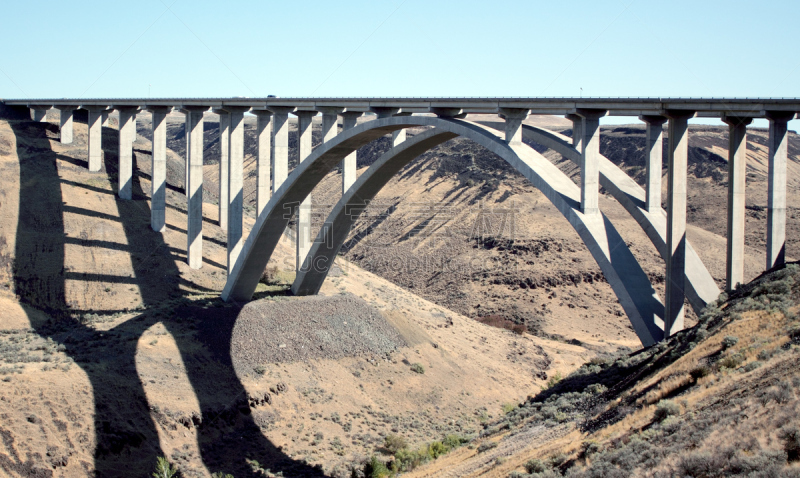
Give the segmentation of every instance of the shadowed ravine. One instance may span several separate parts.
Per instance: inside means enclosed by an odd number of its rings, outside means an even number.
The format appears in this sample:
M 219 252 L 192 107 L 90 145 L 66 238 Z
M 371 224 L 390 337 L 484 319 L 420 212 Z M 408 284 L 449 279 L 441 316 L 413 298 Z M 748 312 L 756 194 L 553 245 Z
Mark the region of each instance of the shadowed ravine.
M 161 322 L 174 338 L 202 415 L 195 425 L 202 462 L 211 472 L 220 471 L 240 477 L 255 476 L 245 460 L 253 459 L 275 471 L 283 471 L 286 476 L 324 476 L 320 470 L 291 459 L 268 441 L 250 415 L 246 391 L 234 373 L 229 349 L 231 332 L 240 308 L 219 303 L 217 307 L 193 305 L 179 287 L 181 282 L 174 256 L 160 234 L 149 229 L 150 209 L 136 174 L 133 178 L 133 200 L 116 199 L 119 216 L 102 218 L 122 222 L 127 244 L 137 244 L 129 249 L 134 277 L 119 277 L 104 273 L 94 279 L 106 282 L 126 282 L 138 287 L 146 311 L 107 331 L 100 331 L 74 320 L 66 297 L 65 280 L 85 280 L 86 275 L 72 274 L 65 269 L 65 244 L 77 242 L 65 235 L 64 212 L 92 215 L 85 209 L 64 207 L 57 162 L 87 163 L 56 155 L 50 147 L 46 130 L 56 130 L 54 125 L 24 121 L 8 121 L 15 133 L 31 136 L 35 128 L 36 148 L 17 147 L 20 167 L 20 203 L 13 274 L 17 293 L 22 302 L 45 311 L 51 318 L 44 323 L 31 316 L 32 327 L 39 334 L 66 346 L 66 351 L 91 381 L 96 443 L 94 468 L 98 477 L 148 476 L 153 470 L 158 456 L 169 455 L 169 450 L 161 451 L 155 420 L 157 413 L 147 401 L 144 385 L 136 369 L 136 355 L 139 338 L 152 325 Z M 95 174 L 108 174 L 111 184 L 116 185 L 117 131 L 104 127 L 105 161 L 105 171 Z M 112 247 L 100 241 L 82 241 L 84 246 Z M 70 184 L 108 194 L 116 193 L 74 183 Z M 165 304 L 177 304 L 174 308 L 165 308 Z

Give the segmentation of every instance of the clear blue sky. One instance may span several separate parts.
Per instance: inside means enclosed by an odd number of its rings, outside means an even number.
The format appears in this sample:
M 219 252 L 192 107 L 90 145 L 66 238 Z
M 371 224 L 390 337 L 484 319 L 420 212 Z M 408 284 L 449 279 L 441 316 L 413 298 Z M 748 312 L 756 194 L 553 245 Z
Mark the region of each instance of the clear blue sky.
M 796 49 L 800 1 L 669 0 L 554 1 L 510 0 L 234 1 L 147 0 L 116 2 L 106 1 L 65 2 L 3 2 L 3 41 L 0 45 L 0 97 L 94 97 L 297 96 L 579 96 L 611 96 L 748 96 L 799 97 L 800 56 Z

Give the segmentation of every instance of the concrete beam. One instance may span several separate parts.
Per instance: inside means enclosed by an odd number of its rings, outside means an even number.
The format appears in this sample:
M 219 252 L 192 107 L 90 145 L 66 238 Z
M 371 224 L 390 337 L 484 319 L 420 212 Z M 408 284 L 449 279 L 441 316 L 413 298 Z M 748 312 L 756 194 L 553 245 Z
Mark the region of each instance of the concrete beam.
M 257 117 L 256 137 L 257 147 L 256 176 L 257 190 L 257 205 L 256 214 L 260 215 L 271 196 L 270 185 L 271 167 L 272 115 L 272 111 L 258 109 L 250 111 Z
M 787 112 L 779 112 L 767 111 L 766 116 L 769 121 L 769 134 L 768 145 L 769 149 L 768 166 L 768 205 L 766 270 L 785 264 L 786 207 L 787 189 L 787 169 L 788 145 L 787 122 L 794 118 L 794 114 Z
M 504 108 L 499 111 L 499 116 L 505 120 L 505 142 L 508 144 L 522 144 L 522 123 L 527 117 L 530 111 L 526 109 Z
M 133 118 L 137 109 L 135 107 L 123 106 L 113 106 L 119 113 L 119 133 L 118 138 L 119 142 L 118 161 L 118 194 L 120 198 L 128 200 L 132 198 L 132 181 L 133 143 L 134 139 L 133 124 Z
M 342 194 L 344 195 L 356 180 L 357 174 L 357 149 L 344 158 L 341 164 L 342 174 Z M 356 126 L 358 118 L 362 116 L 363 113 L 359 112 L 351 112 L 350 111 L 342 113 L 343 123 L 343 132 L 348 130 Z
M 311 197 L 309 193 L 298 207 L 297 218 L 296 243 L 296 271 L 300 271 L 305 269 L 304 263 L 311 245 Z M 312 153 L 312 118 L 316 115 L 316 111 L 298 111 L 296 113 L 298 120 L 298 166 Z
M 669 122 L 667 219 L 666 282 L 664 328 L 664 337 L 668 338 L 684 328 L 684 320 L 686 245 L 686 234 L 687 170 L 688 162 L 688 120 L 695 114 L 680 110 L 666 112 Z
M 647 115 L 645 116 L 640 116 L 640 120 L 646 123 L 646 146 L 645 150 L 646 158 L 646 189 L 645 208 L 648 212 L 653 214 L 661 210 L 662 169 L 663 165 L 663 124 L 668 120 L 664 116 Z
M 151 189 L 151 227 L 154 231 L 161 232 L 165 230 L 166 170 L 167 130 L 167 116 L 170 112 L 172 108 L 155 106 L 147 108 L 152 114 L 152 166 Z
M 735 289 L 737 285 L 743 282 L 744 270 L 745 200 L 746 174 L 747 155 L 746 150 L 746 127 L 753 119 L 726 115 L 721 120 L 729 125 L 728 192 L 727 225 L 726 288 L 729 292 Z
M 229 198 L 227 234 L 227 272 L 230 274 L 243 247 L 243 182 L 244 138 L 244 114 L 250 107 L 225 106 L 225 110 L 229 111 L 230 119 L 230 135 L 228 159 Z
M 581 212 L 585 214 L 599 214 L 599 192 L 600 126 L 599 119 L 607 114 L 606 110 L 579 109 L 576 113 L 582 117 L 582 149 L 581 172 Z
M 186 117 L 187 137 L 187 167 L 188 171 L 187 178 L 187 262 L 192 269 L 201 269 L 203 261 L 203 235 L 202 231 L 203 221 L 202 205 L 203 199 L 203 160 L 204 138 L 204 113 L 209 109 L 204 106 L 190 106 L 184 107 Z
M 54 107 L 60 111 L 60 140 L 62 144 L 71 144 L 73 141 L 73 113 L 74 107 L 72 106 L 58 105 Z
M 88 110 L 88 118 L 87 122 L 88 134 L 88 165 L 90 173 L 100 171 L 102 163 L 103 154 L 102 147 L 102 132 L 103 118 L 106 113 L 106 107 L 101 106 L 97 107 L 92 106 L 82 108 Z
M 295 108 L 285 107 L 270 107 L 273 112 L 273 153 L 271 162 L 272 186 L 272 193 L 274 194 L 284 182 L 288 175 L 289 135 L 289 113 L 293 112 Z

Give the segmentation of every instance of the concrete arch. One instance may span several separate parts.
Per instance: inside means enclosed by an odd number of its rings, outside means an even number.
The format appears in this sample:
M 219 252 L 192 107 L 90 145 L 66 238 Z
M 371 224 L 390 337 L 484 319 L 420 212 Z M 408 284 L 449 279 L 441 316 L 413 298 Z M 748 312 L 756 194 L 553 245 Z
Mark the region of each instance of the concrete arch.
M 662 258 L 666 260 L 666 238 L 667 218 L 663 208 L 654 214 L 645 210 L 645 191 L 628 175 L 604 156 L 600 154 L 600 183 L 628 212 L 636 220 L 658 251 Z M 686 297 L 697 315 L 707 303 L 715 301 L 720 293 L 715 281 L 689 242 L 687 240 L 685 273 L 686 283 Z M 582 153 L 572 146 L 570 138 L 542 128 L 523 124 L 523 135 L 542 145 L 552 149 L 576 164 L 580 164 Z
M 434 145 L 456 136 L 468 138 L 492 151 L 513 166 L 545 194 L 574 227 L 592 254 L 618 298 L 643 344 L 649 345 L 663 339 L 663 307 L 646 275 L 610 221 L 602 214 L 583 215 L 580 211 L 580 190 L 565 174 L 533 149 L 523 144 L 508 144 L 489 128 L 461 120 L 419 116 L 384 118 L 361 124 L 342 133 L 319 147 L 297 167 L 273 196 L 258 218 L 230 274 L 222 295 L 224 300 L 249 300 L 272 253 L 295 208 L 312 190 L 326 174 L 348 154 L 363 145 L 392 131 L 415 126 L 431 126 L 437 128 L 395 147 L 358 180 L 334 209 L 343 208 L 357 193 L 361 198 L 387 178 L 386 174 L 402 161 L 390 161 L 395 155 L 403 153 L 402 159 L 407 162 Z M 313 266 L 320 245 L 329 241 L 317 240 L 305 262 Z M 303 289 L 298 282 L 297 291 Z

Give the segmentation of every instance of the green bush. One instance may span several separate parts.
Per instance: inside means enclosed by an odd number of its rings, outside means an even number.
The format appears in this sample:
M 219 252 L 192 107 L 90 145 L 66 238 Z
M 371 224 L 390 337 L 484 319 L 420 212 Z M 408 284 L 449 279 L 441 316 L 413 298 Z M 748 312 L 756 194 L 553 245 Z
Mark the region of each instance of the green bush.
M 725 336 L 722 342 L 723 348 L 724 349 L 728 349 L 736 345 L 739 341 L 738 337 L 734 336 Z
M 544 472 L 549 468 L 539 459 L 532 459 L 525 463 L 524 467 L 529 474 L 536 473 L 540 473 Z
M 670 400 L 661 400 L 658 404 L 654 413 L 654 419 L 659 422 L 663 421 L 668 417 L 678 415 L 680 412 L 680 406 Z
M 710 374 L 710 370 L 708 366 L 700 365 L 690 371 L 690 374 L 693 380 L 697 381 L 697 380 Z
M 151 474 L 155 478 L 174 478 L 179 470 L 173 467 L 165 457 L 157 457 L 156 471 Z
M 393 434 L 389 434 L 384 438 L 384 442 L 383 447 L 388 453 L 394 455 L 400 450 L 405 448 L 408 446 L 407 442 L 405 438 L 399 435 Z
M 419 363 L 413 363 L 410 368 L 414 372 L 420 374 L 424 374 L 425 370 L 423 365 Z
M 429 443 L 428 450 L 428 454 L 432 459 L 436 459 L 441 456 L 447 453 L 450 449 L 445 445 L 442 442 L 436 441 Z
M 365 478 L 386 478 L 390 477 L 393 473 L 388 469 L 386 465 L 375 456 L 373 455 L 370 459 L 365 465 L 363 471 Z

